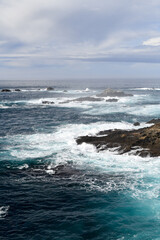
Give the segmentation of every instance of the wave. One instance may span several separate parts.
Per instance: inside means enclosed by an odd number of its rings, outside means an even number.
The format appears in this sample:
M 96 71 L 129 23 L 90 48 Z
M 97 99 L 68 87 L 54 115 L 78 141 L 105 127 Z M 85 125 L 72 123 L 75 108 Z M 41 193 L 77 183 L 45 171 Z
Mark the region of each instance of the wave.
M 2 104 L 0 104 L 0 109 L 6 109 L 10 107 Z
M 21 92 L 38 92 L 40 91 L 43 92 L 48 90 L 44 88 L 42 89 L 20 89 Z
M 4 206 L 0 207 L 0 219 L 2 219 L 6 217 L 8 213 L 8 211 L 10 206 Z

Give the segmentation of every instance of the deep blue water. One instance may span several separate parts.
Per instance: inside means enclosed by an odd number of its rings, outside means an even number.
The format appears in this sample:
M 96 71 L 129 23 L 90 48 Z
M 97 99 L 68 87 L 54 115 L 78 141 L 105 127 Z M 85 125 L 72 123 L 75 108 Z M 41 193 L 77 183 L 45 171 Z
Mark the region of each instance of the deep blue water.
M 142 158 L 131 154 L 121 155 L 108 151 L 97 153 L 93 146 L 85 144 L 77 146 L 75 139 L 81 135 L 94 134 L 101 130 L 118 128 L 123 129 L 134 129 L 133 122 L 140 121 L 140 127 L 149 126 L 145 123 L 150 119 L 160 117 L 160 81 L 156 80 L 115 81 L 111 80 L 106 80 L 95 81 L 67 81 L 45 82 L 0 82 L 0 88 L 7 87 L 13 91 L 8 93 L 0 93 L 0 239 L 5 240 L 11 239 L 16 240 L 42 240 L 46 239 L 65 240 L 128 240 L 132 239 L 139 240 L 160 240 L 160 158 Z M 62 103 L 82 96 L 94 96 L 109 86 L 132 94 L 135 96 L 122 98 L 117 103 L 97 102 L 78 102 Z M 52 105 L 43 104 L 44 99 L 56 103 Z M 45 91 L 47 86 L 55 87 L 54 91 Z M 22 90 L 19 93 L 13 90 L 18 87 Z M 89 87 L 89 91 L 84 90 Z

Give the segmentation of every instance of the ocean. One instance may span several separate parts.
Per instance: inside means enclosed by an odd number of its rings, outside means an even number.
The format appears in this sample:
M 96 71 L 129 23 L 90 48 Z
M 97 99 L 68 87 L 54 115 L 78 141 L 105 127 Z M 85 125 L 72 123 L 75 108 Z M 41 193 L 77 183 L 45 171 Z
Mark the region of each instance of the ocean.
M 94 146 L 88 144 L 76 145 L 76 138 L 85 135 L 93 135 L 102 130 L 115 129 L 136 129 L 151 126 L 146 122 L 154 118 L 160 118 L 160 80 L 152 79 L 113 79 L 73 80 L 41 81 L 0 81 L 0 90 L 7 87 L 12 92 L 0 92 L 0 240 L 112 240 L 160 240 L 160 158 L 142 157 L 127 153 L 122 155 L 110 150 L 97 152 Z M 133 94 L 133 96 L 117 98 L 119 102 L 86 102 L 69 101 L 77 98 L 91 96 L 95 96 L 108 87 Z M 50 91 L 45 90 L 50 86 L 55 88 Z M 141 126 L 134 126 L 134 122 L 139 122 Z M 47 104 L 43 101 L 55 102 L 53 104 Z M 14 91 L 17 87 L 22 91 Z

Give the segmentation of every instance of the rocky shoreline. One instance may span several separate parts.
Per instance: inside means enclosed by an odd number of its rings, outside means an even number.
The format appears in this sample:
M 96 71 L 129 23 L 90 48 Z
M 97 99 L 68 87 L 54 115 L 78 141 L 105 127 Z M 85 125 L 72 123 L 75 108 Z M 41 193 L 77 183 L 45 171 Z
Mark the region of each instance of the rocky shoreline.
M 141 156 L 142 157 L 150 156 L 151 157 L 155 157 L 160 156 L 160 119 L 154 119 L 147 123 L 154 123 L 154 125 L 136 130 L 126 131 L 128 130 L 118 130 L 120 129 L 102 131 L 98 133 L 94 136 L 81 136 L 76 139 L 77 144 L 87 143 L 90 144 L 94 145 L 98 151 L 109 150 L 118 152 L 118 154 L 122 154 L 127 153 Z

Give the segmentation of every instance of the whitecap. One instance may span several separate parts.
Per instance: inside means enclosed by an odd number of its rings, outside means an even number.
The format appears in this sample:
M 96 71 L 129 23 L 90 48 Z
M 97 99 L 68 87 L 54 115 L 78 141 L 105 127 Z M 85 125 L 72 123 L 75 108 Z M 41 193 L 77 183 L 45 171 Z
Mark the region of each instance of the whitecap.
M 21 169 L 19 170 L 24 169 L 30 168 L 29 167 L 29 165 L 28 164 L 24 164 L 18 167 L 18 169 Z

